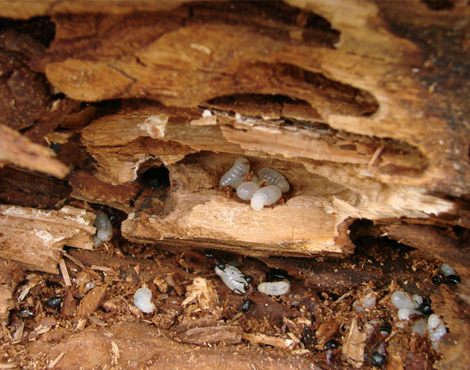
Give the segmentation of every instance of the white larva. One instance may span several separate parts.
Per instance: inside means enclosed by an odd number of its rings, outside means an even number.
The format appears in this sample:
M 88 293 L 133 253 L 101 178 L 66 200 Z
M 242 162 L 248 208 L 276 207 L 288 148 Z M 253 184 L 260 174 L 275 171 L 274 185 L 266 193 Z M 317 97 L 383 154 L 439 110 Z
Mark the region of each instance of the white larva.
M 401 308 L 400 310 L 399 308 L 397 315 L 399 319 L 400 320 L 404 321 L 408 321 L 412 315 L 423 315 L 420 312 L 413 309 L 405 308 Z
M 104 229 L 109 228 L 111 227 L 111 223 L 108 216 L 103 212 L 99 211 L 96 213 L 96 217 L 94 222 L 94 226 L 98 229 Z
M 232 168 L 225 173 L 220 180 L 220 186 L 227 186 L 231 185 L 237 187 L 233 184 L 239 180 L 243 181 L 245 174 L 249 173 L 250 166 L 249 161 L 245 158 L 238 158 L 235 162 Z
M 237 194 L 240 199 L 245 200 L 250 200 L 258 189 L 259 189 L 258 184 L 255 182 L 251 181 L 249 182 L 244 182 L 237 187 Z
M 400 291 L 396 291 L 398 292 L 393 293 L 391 297 L 391 300 L 393 304 L 396 308 L 401 309 L 403 308 L 413 310 L 417 308 L 418 308 L 419 304 L 417 303 L 417 299 L 418 298 L 414 297 L 415 299 L 411 298 L 407 293 Z
M 290 287 L 290 283 L 287 281 L 280 281 L 278 282 L 265 282 L 258 285 L 258 290 L 262 293 L 266 294 L 267 295 L 278 296 L 286 294 L 289 291 Z
M 156 307 L 155 306 L 151 301 L 152 296 L 152 292 L 147 288 L 139 288 L 135 293 L 133 299 L 134 305 L 140 310 L 145 313 L 150 313 L 154 311 Z
M 100 211 L 98 211 L 94 223 L 95 228 L 96 227 L 97 231 L 95 239 L 95 246 L 99 245 L 103 241 L 108 241 L 112 238 L 113 232 L 112 226 L 111 222 L 106 214 Z
M 286 193 L 290 190 L 290 186 L 288 182 L 282 174 L 275 170 L 271 168 L 262 168 L 258 173 L 259 178 L 262 180 L 267 180 L 267 181 L 269 185 L 276 185 L 281 189 L 282 193 Z
M 219 267 L 215 267 L 215 272 L 220 276 L 222 280 L 227 286 L 231 290 L 238 294 L 245 294 L 245 286 L 248 284 L 242 272 L 235 267 L 228 264 L 223 270 Z
M 282 193 L 279 187 L 275 185 L 270 185 L 260 189 L 256 191 L 251 199 L 251 207 L 256 211 L 262 210 L 265 205 L 269 205 L 274 203 L 282 197 Z
M 100 229 L 102 230 L 98 230 L 96 235 L 99 240 L 104 241 L 109 241 L 112 237 L 113 233 L 112 229 Z
M 445 325 L 442 321 L 442 320 L 438 315 L 432 314 L 428 317 L 427 327 L 429 334 L 428 333 L 430 340 L 431 340 L 433 349 L 437 350 L 438 349 L 438 345 L 439 339 L 446 335 L 447 331 Z

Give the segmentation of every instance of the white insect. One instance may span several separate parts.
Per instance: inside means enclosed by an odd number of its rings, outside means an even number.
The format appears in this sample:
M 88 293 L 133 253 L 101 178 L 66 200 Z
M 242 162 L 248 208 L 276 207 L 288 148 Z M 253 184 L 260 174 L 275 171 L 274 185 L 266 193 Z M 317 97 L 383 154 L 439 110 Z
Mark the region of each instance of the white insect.
M 258 285 L 258 290 L 262 293 L 266 294 L 267 295 L 278 296 L 286 294 L 289 291 L 290 287 L 290 282 L 288 281 L 280 281 L 278 282 L 265 282 Z
M 274 185 L 270 185 L 260 189 L 256 191 L 251 199 L 251 207 L 256 211 L 262 210 L 265 205 L 269 205 L 274 203 L 281 198 L 282 194 L 281 190 L 278 186 Z
M 222 280 L 229 288 L 229 289 L 238 294 L 245 294 L 245 286 L 248 284 L 242 272 L 235 267 L 230 265 L 226 265 L 224 269 L 218 268 L 220 267 L 215 267 L 216 274 L 220 276 Z
M 398 292 L 393 293 L 391 297 L 392 304 L 397 308 L 400 309 L 408 309 L 413 310 L 419 307 L 419 298 L 421 298 L 421 302 L 422 302 L 422 298 L 417 296 L 410 297 L 407 293 L 400 291 L 396 291 Z
M 95 237 L 95 246 L 97 246 L 104 241 L 108 241 L 112 238 L 113 232 L 112 226 L 111 222 L 106 214 L 100 211 L 98 211 L 94 223 L 97 230 Z
M 428 334 L 430 339 L 432 343 L 432 347 L 436 350 L 438 349 L 438 343 L 439 339 L 446 335 L 447 331 L 445 325 L 442 320 L 438 315 L 432 314 L 428 317 L 427 327 L 429 334 Z
M 155 306 L 151 301 L 152 296 L 152 292 L 147 288 L 139 288 L 135 293 L 133 299 L 134 305 L 140 310 L 145 313 L 150 313 L 154 311 L 156 307 Z
M 232 168 L 227 171 L 222 177 L 219 182 L 220 186 L 227 186 L 231 185 L 236 188 L 244 179 L 245 175 L 250 170 L 250 165 L 249 161 L 245 158 L 238 158 L 235 162 Z
M 267 180 L 267 181 L 269 185 L 276 185 L 281 189 L 282 193 L 286 193 L 290 190 L 290 186 L 288 182 L 282 174 L 275 170 L 271 168 L 262 168 L 258 173 L 259 178 L 262 180 Z
M 252 199 L 253 196 L 257 190 L 259 190 L 258 184 L 253 181 L 249 181 L 251 182 L 244 182 L 240 184 L 237 188 L 237 194 L 240 199 L 244 200 L 248 200 Z
M 455 275 L 456 273 L 454 269 L 448 265 L 444 263 L 443 263 L 441 267 L 440 266 L 440 271 L 444 276 Z

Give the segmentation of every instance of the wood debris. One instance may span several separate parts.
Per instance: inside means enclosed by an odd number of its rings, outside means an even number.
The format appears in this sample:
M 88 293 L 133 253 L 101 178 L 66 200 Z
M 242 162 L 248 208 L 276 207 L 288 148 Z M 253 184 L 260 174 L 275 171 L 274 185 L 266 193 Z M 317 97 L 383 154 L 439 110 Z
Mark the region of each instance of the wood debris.
M 78 307 L 77 312 L 77 317 L 87 317 L 91 315 L 100 306 L 103 301 L 106 294 L 107 289 L 107 285 L 101 285 L 88 292 L 85 296 L 81 301 Z
M 242 333 L 242 338 L 253 343 L 260 344 L 264 344 L 279 348 L 286 349 L 294 349 L 296 342 L 291 339 L 279 338 L 280 337 L 267 336 L 262 334 L 258 334 Z
M 176 329 L 176 333 L 178 334 L 178 338 L 181 342 L 195 344 L 205 346 L 209 346 L 216 343 L 237 344 L 241 343 L 242 335 L 240 328 L 234 326 L 226 325 L 222 320 L 218 321 L 203 318 L 203 319 L 188 322 L 180 324 Z
M 23 207 L 0 205 L 0 256 L 19 262 L 31 269 L 54 273 L 59 273 L 57 265 L 61 257 L 61 250 L 65 244 L 79 248 L 92 249 L 95 230 L 93 226 L 94 214 L 81 209 L 67 206 L 58 211 L 46 211 Z
M 8 127 L 0 124 L 0 163 L 4 164 L 9 163 L 17 165 L 24 168 L 49 174 L 60 178 L 64 178 L 68 174 L 69 170 L 63 163 L 52 157 L 50 151 L 42 146 L 32 142 L 26 137 Z
M 367 338 L 367 333 L 361 333 L 357 325 L 357 320 L 354 318 L 351 323 L 351 325 L 346 342 L 344 344 L 342 350 L 343 357 L 346 359 L 349 364 L 356 368 L 362 367 L 364 360 L 364 350 Z
M 216 292 L 212 286 L 210 282 L 203 278 L 194 278 L 192 285 L 187 286 L 187 298 L 183 301 L 181 305 L 184 306 L 191 304 L 197 303 L 201 309 L 206 310 L 213 308 L 218 301 L 218 297 Z

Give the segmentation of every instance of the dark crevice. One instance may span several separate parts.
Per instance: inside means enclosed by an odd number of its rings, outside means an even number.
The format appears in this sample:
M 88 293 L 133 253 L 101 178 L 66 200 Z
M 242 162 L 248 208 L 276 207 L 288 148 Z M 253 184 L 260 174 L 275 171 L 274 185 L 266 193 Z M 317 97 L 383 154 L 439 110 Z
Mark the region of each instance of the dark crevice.
M 182 6 L 189 9 L 188 13 L 190 17 L 185 25 L 202 22 L 210 24 L 219 23 L 237 25 L 244 25 L 259 33 L 279 40 L 288 39 L 306 44 L 310 44 L 333 48 L 339 40 L 340 33 L 332 28 L 331 24 L 324 18 L 313 13 L 290 6 L 281 1 L 231 1 L 227 2 L 202 2 L 189 4 Z
M 372 156 L 377 151 L 381 152 L 373 164 L 382 174 L 410 176 L 417 176 L 423 173 L 428 166 L 428 160 L 418 148 L 405 142 L 388 138 L 381 138 L 351 133 L 346 131 L 333 129 L 318 113 L 309 103 L 298 99 L 293 99 L 287 96 L 280 95 L 243 94 L 239 95 L 224 96 L 213 99 L 200 107 L 210 109 L 216 114 L 228 115 L 233 118 L 239 113 L 241 119 L 253 120 L 257 125 L 281 129 L 287 134 L 294 132 L 304 132 L 307 137 L 311 135 L 315 140 L 322 140 L 332 147 L 350 151 L 353 150 L 362 155 Z
M 2 18 L 0 20 L 0 44 L 8 43 L 9 49 L 16 43 L 15 47 L 21 49 L 16 51 L 23 51 L 23 49 L 29 47 L 22 37 L 26 36 L 40 42 L 44 47 L 48 47 L 55 37 L 55 24 L 51 21 L 49 17 L 36 17 L 28 20 L 18 20 Z M 14 40 L 12 36 L 7 34 L 7 30 L 14 30 L 17 40 Z
M 289 84 L 289 79 L 293 80 L 295 84 L 301 86 L 303 83 L 330 102 L 339 102 L 337 114 L 342 114 L 356 116 L 369 116 L 376 112 L 379 107 L 379 103 L 372 94 L 364 90 L 327 78 L 324 74 L 312 72 L 290 64 L 278 64 L 273 67 L 274 74 L 279 81 L 285 81 Z
M 442 10 L 451 10 L 455 7 L 454 1 L 450 0 L 421 0 L 429 9 L 437 11 Z
M 140 167 L 143 167 L 143 171 L 140 176 L 140 178 L 144 184 L 150 187 L 154 190 L 162 189 L 166 189 L 170 187 L 170 172 L 165 166 L 153 167 L 148 168 L 145 164 Z M 139 172 L 142 170 L 141 168 Z

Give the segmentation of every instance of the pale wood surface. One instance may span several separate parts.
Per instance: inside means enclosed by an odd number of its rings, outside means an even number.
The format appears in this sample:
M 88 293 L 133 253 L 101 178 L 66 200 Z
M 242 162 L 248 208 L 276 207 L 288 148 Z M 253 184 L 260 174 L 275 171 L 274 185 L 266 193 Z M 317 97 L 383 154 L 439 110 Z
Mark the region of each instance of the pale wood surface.
M 67 206 L 58 211 L 45 211 L 31 208 L 1 205 L 0 210 L 0 257 L 19 262 L 30 269 L 55 273 L 59 272 L 57 265 L 61 257 L 61 252 L 64 245 L 87 249 L 93 249 L 93 235 L 95 231 L 93 225 L 95 214 L 83 210 Z

